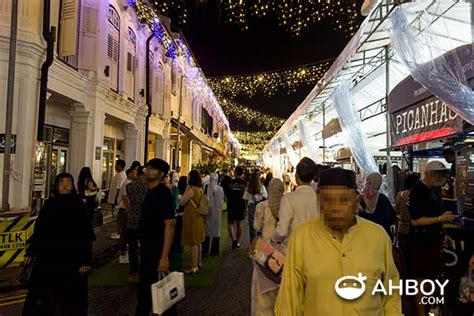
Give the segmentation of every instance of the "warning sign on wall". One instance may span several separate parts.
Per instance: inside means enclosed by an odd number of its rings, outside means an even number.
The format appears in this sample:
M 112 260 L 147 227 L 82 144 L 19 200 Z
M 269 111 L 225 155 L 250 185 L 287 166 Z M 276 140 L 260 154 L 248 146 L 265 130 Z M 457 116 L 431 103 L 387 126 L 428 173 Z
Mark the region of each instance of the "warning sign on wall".
M 0 250 L 11 250 L 25 248 L 26 246 L 27 236 L 27 232 L 28 231 L 24 230 L 23 231 L 7 232 L 1 232 L 0 235 Z
M 17 266 L 23 261 L 26 248 L 28 245 L 28 240 L 32 235 L 36 218 L 31 218 L 27 215 L 11 218 L 0 220 L 0 268 L 4 268 L 8 267 Z

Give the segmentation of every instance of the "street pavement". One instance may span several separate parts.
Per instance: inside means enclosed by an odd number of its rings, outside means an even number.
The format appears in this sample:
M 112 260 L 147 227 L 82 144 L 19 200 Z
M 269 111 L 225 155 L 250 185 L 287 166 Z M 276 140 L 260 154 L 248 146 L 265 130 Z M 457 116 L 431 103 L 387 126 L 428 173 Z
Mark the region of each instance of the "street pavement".
M 230 249 L 230 241 L 228 241 L 218 266 L 215 281 L 209 286 L 198 286 L 186 287 L 186 298 L 178 303 L 178 310 L 180 315 L 250 315 L 250 296 L 252 264 L 247 255 L 248 249 L 248 229 L 244 229 L 242 247 L 234 251 Z M 136 288 L 131 286 L 89 286 L 89 315 L 96 316 L 111 316 L 134 315 L 136 296 Z M 0 316 L 20 316 L 26 291 L 21 289 L 0 294 Z M 119 260 L 114 256 L 112 260 Z M 243 226 L 246 226 L 244 221 Z

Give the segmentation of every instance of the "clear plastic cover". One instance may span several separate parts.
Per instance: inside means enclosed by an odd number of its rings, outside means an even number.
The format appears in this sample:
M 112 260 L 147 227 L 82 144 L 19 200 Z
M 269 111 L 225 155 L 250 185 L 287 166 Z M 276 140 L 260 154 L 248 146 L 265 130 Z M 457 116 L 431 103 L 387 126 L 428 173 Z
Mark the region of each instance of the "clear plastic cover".
M 444 52 L 436 37 L 430 31 L 430 26 L 432 21 L 417 20 L 416 23 L 410 23 L 408 14 L 402 8 L 397 7 L 391 16 L 391 43 L 393 48 L 404 64 L 409 70 L 414 79 L 430 91 L 442 101 L 453 111 L 470 124 L 474 124 L 474 92 L 469 86 L 465 73 L 472 62 L 472 45 L 470 53 L 471 57 L 467 59 L 467 65 L 463 65 L 458 54 L 443 55 Z M 411 24 L 416 24 L 417 28 L 423 30 L 420 34 Z
M 282 179 L 282 175 L 280 159 L 280 145 L 278 141 L 277 141 L 273 143 L 271 147 L 272 165 L 273 176 L 277 178 Z
M 286 149 L 287 154 L 290 162 L 293 167 L 296 167 L 300 159 L 298 155 L 294 150 L 288 136 L 289 135 L 285 133 L 281 138 Z
M 298 122 L 298 127 L 301 143 L 302 141 L 303 148 L 308 154 L 311 159 L 316 163 L 320 163 L 319 148 L 314 137 L 311 136 L 311 133 L 308 127 L 309 122 L 301 118 Z
M 374 158 L 371 153 L 367 144 L 367 139 L 365 133 L 362 131 L 360 118 L 353 103 L 352 96 L 347 83 L 343 82 L 333 93 L 332 97 L 344 137 L 345 141 L 351 152 L 357 164 L 362 170 L 365 175 L 378 171 Z

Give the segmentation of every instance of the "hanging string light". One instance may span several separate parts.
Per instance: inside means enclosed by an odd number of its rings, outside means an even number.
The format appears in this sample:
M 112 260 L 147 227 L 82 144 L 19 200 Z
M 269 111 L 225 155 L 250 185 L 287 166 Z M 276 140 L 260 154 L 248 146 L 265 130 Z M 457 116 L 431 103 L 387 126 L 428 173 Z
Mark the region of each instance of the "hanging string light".
M 344 0 L 229 0 L 219 2 L 220 10 L 223 14 L 220 18 L 229 23 L 233 23 L 238 25 L 245 30 L 249 29 L 248 20 L 252 18 L 256 19 L 271 16 L 276 18 L 279 25 L 291 34 L 298 37 L 305 30 L 315 24 L 322 23 L 330 24 L 336 30 L 344 32 L 349 36 L 354 35 L 356 29 L 357 17 L 357 2 Z M 179 22 L 183 24 L 187 22 L 188 14 L 188 7 L 199 5 L 206 5 L 210 2 L 207 0 L 154 0 L 153 4 L 161 14 L 177 17 Z
M 216 120 L 219 126 L 229 129 L 229 142 L 238 147 L 240 146 L 237 140 L 230 131 L 229 122 L 217 99 L 204 76 L 204 74 L 193 59 L 191 51 L 181 39 L 174 39 L 165 28 L 154 8 L 149 3 L 142 0 L 128 0 L 129 5 L 135 9 L 139 21 L 148 25 L 153 32 L 159 43 L 163 45 L 166 57 L 170 58 L 184 73 L 188 83 L 191 87 L 192 94 L 197 97 L 203 102 L 209 104 L 209 106 L 216 115 Z
M 275 135 L 275 131 L 264 131 L 254 132 L 238 131 L 234 131 L 233 133 L 235 137 L 239 140 L 241 144 L 265 144 Z
M 224 112 L 229 119 L 234 119 L 239 120 L 251 125 L 257 126 L 266 130 L 276 131 L 282 126 L 285 120 L 284 119 L 269 115 L 252 109 L 227 98 L 219 97 L 219 102 Z
M 314 86 L 324 75 L 331 65 L 332 59 L 324 61 L 288 69 L 270 72 L 266 72 L 247 75 L 212 78 L 208 78 L 209 83 L 214 92 L 218 95 L 223 95 L 234 98 L 240 96 L 253 97 L 257 95 L 261 95 L 269 97 L 274 95 L 280 91 L 284 91 L 289 94 L 296 91 L 297 88 L 303 86 Z

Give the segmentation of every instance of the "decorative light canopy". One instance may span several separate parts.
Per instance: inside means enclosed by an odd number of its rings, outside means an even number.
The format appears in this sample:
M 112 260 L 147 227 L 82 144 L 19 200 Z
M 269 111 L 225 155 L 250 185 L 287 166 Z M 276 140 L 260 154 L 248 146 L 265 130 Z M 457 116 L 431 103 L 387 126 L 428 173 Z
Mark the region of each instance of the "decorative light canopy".
M 285 120 L 284 119 L 269 115 L 252 109 L 248 107 L 238 103 L 230 99 L 221 97 L 219 100 L 223 110 L 229 118 L 231 118 L 246 122 L 246 123 L 254 125 L 266 130 L 275 131 L 279 129 L 283 124 Z
M 314 86 L 324 75 L 331 65 L 332 60 L 325 61 L 304 65 L 294 68 L 270 72 L 257 73 L 248 75 L 231 76 L 215 78 L 208 78 L 208 82 L 215 93 L 220 96 L 223 95 L 234 98 L 241 96 L 245 96 L 250 98 L 256 95 L 263 95 L 269 97 L 274 95 L 280 91 L 284 91 L 289 94 L 296 91 L 299 86 Z
M 230 130 L 229 122 L 218 101 L 210 87 L 202 71 L 192 57 L 191 51 L 187 46 L 185 42 L 179 38 L 175 39 L 166 29 L 155 10 L 149 3 L 142 0 L 129 0 L 129 5 L 133 7 L 136 11 L 137 17 L 141 23 L 145 23 L 149 26 L 158 42 L 162 44 L 165 50 L 165 56 L 170 59 L 178 68 L 180 73 L 184 75 L 194 97 L 204 104 L 210 113 L 214 113 L 217 117 L 216 121 L 219 126 L 224 127 L 228 130 L 229 142 L 235 146 L 240 147 L 240 145 Z
M 242 145 L 241 154 L 246 155 L 259 155 L 263 150 L 267 142 L 274 136 L 275 132 L 271 131 L 257 132 L 251 132 L 235 131 L 234 134 L 241 144 Z
M 344 32 L 349 36 L 355 34 L 357 18 L 356 1 L 338 0 L 230 0 L 226 1 L 218 1 L 220 12 L 219 18 L 226 22 L 237 24 L 244 30 L 249 29 L 249 19 L 257 19 L 265 17 L 275 17 L 279 25 L 294 36 L 299 36 L 303 31 L 316 24 L 323 23 L 330 24 L 336 30 Z M 186 24 L 188 17 L 188 8 L 198 5 L 206 5 L 210 2 L 206 0 L 154 0 L 153 5 L 161 14 L 178 16 L 180 24 Z

